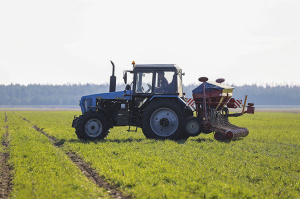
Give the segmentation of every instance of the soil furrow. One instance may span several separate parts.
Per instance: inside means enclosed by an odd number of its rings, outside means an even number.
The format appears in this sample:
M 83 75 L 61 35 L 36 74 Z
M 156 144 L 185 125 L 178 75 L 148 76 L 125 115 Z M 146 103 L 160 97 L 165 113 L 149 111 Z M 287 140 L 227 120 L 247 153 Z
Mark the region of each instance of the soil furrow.
M 93 169 L 78 156 L 73 152 L 66 153 L 71 159 L 81 170 L 86 176 L 88 178 L 92 181 L 97 185 L 107 190 L 110 196 L 114 198 L 132 198 L 128 196 L 126 196 L 120 191 L 100 177 L 96 170 Z
M 59 140 L 54 137 L 49 135 L 43 131 L 44 130 L 40 128 L 34 125 L 35 126 L 32 126 L 35 130 L 41 133 L 46 136 L 49 140 L 56 143 L 57 142 L 59 142 L 57 141 Z
M 132 197 L 125 195 L 114 186 L 110 184 L 100 177 L 96 170 L 90 167 L 90 165 L 85 162 L 74 152 L 69 152 L 67 153 L 66 153 L 72 161 L 83 173 L 83 174 L 95 184 L 99 187 L 102 188 L 106 189 L 111 197 L 120 199 L 123 198 L 128 199 Z M 64 140 L 58 140 L 58 139 L 54 137 L 49 135 L 45 132 L 44 133 L 43 128 L 40 128 L 34 125 L 32 128 L 46 136 L 56 147 L 60 147 L 64 144 Z M 23 120 L 29 123 L 30 123 L 30 121 L 20 116 Z M 61 142 L 62 141 L 62 144 L 58 144 Z
M 6 123 L 8 118 L 6 114 L 6 111 L 5 113 L 5 123 Z
M 9 143 L 8 138 L 9 130 L 9 126 L 6 125 L 5 128 L 5 133 L 3 136 L 1 143 L 3 147 L 3 151 L 5 152 L 0 153 L 1 166 L 0 170 L 1 178 L 0 184 L 1 182 L 1 187 L 0 198 L 9 198 L 9 193 L 11 192 L 12 188 L 11 173 L 11 169 L 8 163 L 8 162 L 10 155 L 8 151 Z M 5 123 L 6 123 L 8 118 L 5 111 Z

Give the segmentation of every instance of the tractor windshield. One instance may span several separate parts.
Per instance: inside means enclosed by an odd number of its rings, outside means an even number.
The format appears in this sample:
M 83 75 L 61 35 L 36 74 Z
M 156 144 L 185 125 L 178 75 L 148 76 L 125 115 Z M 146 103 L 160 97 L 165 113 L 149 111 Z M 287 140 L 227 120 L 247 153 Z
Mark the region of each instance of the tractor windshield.
M 135 92 L 138 93 L 152 93 L 152 87 L 153 73 L 151 72 L 138 72 L 136 75 L 136 88 Z

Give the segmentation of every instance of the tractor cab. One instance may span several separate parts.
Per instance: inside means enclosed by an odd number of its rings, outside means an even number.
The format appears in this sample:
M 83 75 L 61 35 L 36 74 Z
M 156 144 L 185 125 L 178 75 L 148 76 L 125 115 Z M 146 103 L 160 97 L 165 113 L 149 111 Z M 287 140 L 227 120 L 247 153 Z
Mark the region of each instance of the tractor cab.
M 179 67 L 174 64 L 145 64 L 135 65 L 134 63 L 134 69 L 131 71 L 124 71 L 124 76 L 123 78 L 126 85 L 127 83 L 127 73 L 129 72 L 133 74 L 133 81 L 131 86 L 126 86 L 129 90 L 132 86 L 132 93 L 133 97 L 142 97 L 142 98 L 155 96 L 156 95 L 162 96 L 163 95 L 175 95 L 181 97 L 183 96 L 182 87 L 182 71 Z

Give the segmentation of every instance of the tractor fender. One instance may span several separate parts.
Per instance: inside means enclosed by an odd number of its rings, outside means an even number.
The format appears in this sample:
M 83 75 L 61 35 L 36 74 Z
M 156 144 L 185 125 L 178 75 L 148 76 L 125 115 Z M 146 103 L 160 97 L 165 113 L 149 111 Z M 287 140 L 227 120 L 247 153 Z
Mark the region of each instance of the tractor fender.
M 184 106 L 186 106 L 186 102 L 178 96 L 176 95 L 154 95 L 156 96 L 152 96 L 150 100 L 149 101 L 149 102 L 156 98 L 170 98 L 174 99 L 175 98 Z
M 90 112 L 96 112 L 92 110 L 96 110 L 94 109 L 98 110 L 98 112 L 102 113 L 106 118 L 107 116 L 107 118 L 109 122 L 108 126 L 111 128 L 113 127 L 113 121 L 111 116 L 108 111 L 100 107 L 89 107 L 90 109 L 89 113 Z
M 140 105 L 140 109 L 144 109 L 148 104 L 156 100 L 163 99 L 169 99 L 176 100 L 178 101 L 181 106 L 182 104 L 182 108 L 185 109 L 187 108 L 185 101 L 181 99 L 181 98 L 176 95 L 161 96 L 157 95 L 158 96 L 152 96 L 149 100 L 145 100 L 143 104 L 142 105 L 141 107 Z

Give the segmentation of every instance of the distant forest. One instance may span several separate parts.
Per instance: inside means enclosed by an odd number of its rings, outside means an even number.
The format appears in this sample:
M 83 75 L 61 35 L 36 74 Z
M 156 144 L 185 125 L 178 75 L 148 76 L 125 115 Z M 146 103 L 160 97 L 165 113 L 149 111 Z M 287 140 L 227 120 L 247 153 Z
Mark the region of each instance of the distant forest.
M 67 85 L 42 85 L 34 84 L 25 86 L 17 84 L 12 84 L 10 85 L 0 85 L 0 105 L 73 105 L 78 106 L 80 97 L 86 95 L 108 92 L 109 85 L 105 84 L 101 85 L 91 84 L 77 85 L 79 84 Z M 257 105 L 300 105 L 300 86 L 278 86 L 274 87 L 268 86 L 265 87 L 253 85 L 247 85 L 243 86 L 236 86 L 233 92 L 233 97 L 237 99 L 244 99 L 244 95 L 248 95 L 248 102 L 253 102 Z M 185 85 L 182 90 L 186 93 L 186 97 L 192 97 L 192 90 L 199 85 Z M 124 90 L 125 85 L 117 85 L 117 90 L 121 91 Z

